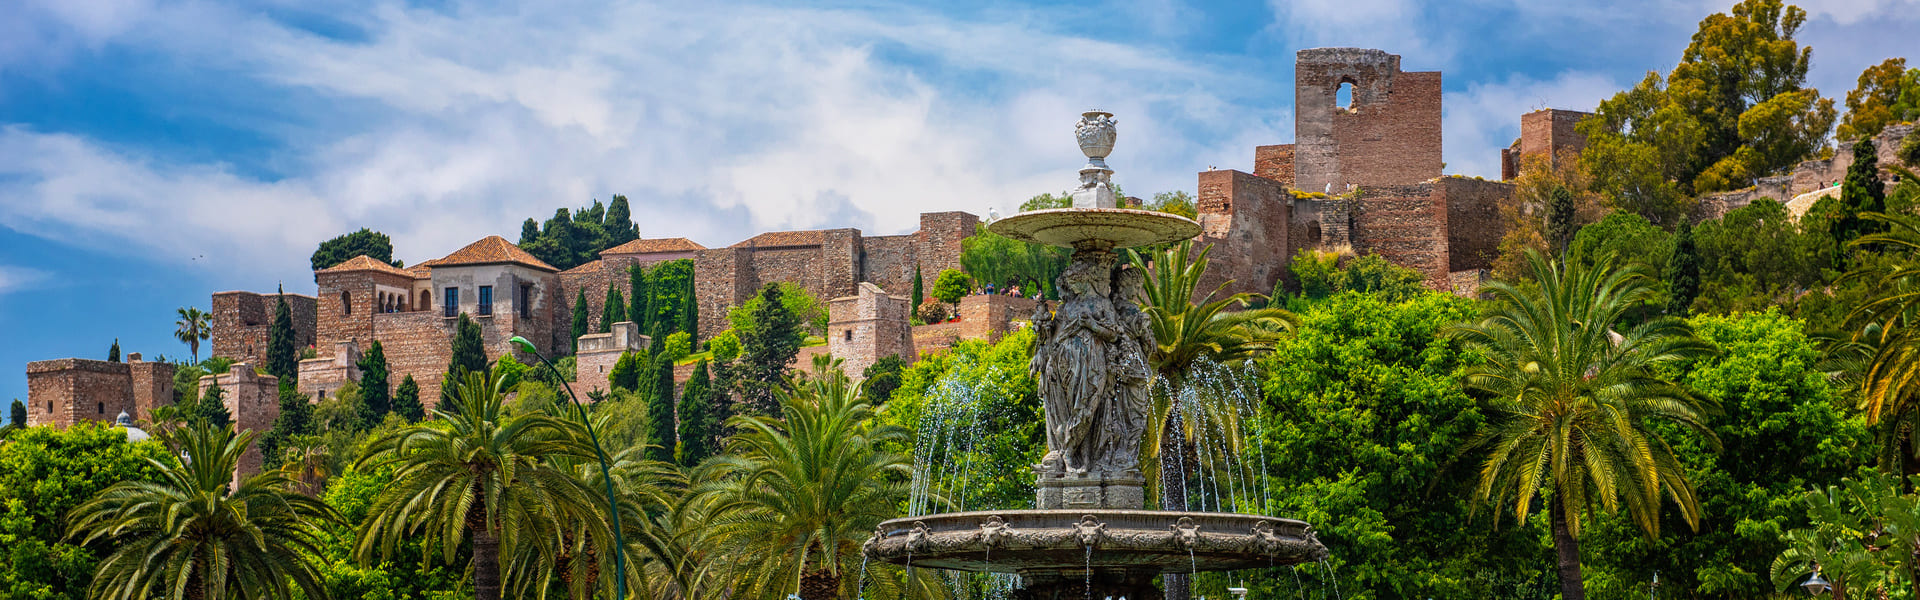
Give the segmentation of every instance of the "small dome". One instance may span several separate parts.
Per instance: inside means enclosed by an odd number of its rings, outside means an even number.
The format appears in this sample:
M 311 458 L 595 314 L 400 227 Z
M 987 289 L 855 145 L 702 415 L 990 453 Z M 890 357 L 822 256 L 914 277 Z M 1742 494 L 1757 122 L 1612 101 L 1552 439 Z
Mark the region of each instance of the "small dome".
M 124 428 L 129 442 L 137 442 L 151 439 L 151 435 L 139 428 L 134 426 L 130 416 L 126 411 L 121 411 L 115 419 L 116 426 Z

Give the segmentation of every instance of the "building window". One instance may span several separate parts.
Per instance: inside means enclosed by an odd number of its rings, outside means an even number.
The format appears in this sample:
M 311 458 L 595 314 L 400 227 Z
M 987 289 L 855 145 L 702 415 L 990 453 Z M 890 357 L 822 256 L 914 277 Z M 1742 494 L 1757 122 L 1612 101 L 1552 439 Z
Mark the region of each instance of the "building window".
M 521 284 L 518 289 L 517 304 L 517 309 L 518 315 L 522 318 L 531 318 L 531 296 L 532 284 Z
M 426 290 L 422 290 L 420 293 L 419 305 L 417 310 L 430 310 L 431 306 L 430 296 L 430 292 Z
M 492 286 L 479 286 L 478 291 L 478 314 L 482 316 L 488 316 L 492 314 Z
M 351 298 L 350 293 L 346 291 L 342 291 L 340 295 L 340 300 L 343 315 L 351 315 Z
M 844 337 L 845 341 L 849 341 L 849 342 L 853 340 L 853 331 L 850 329 L 844 331 Z
M 449 317 L 453 317 L 457 316 L 459 300 L 459 289 L 456 287 L 445 288 L 444 309 L 444 316 Z
M 97 403 L 97 413 L 104 415 L 104 403 Z

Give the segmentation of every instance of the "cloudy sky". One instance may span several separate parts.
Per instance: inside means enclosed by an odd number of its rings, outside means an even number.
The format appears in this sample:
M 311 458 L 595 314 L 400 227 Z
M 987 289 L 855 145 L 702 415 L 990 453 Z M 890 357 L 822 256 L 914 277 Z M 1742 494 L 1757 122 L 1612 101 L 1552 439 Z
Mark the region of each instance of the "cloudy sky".
M 1119 114 L 1116 179 L 1133 195 L 1194 188 L 1194 173 L 1209 166 L 1251 170 L 1252 146 L 1292 141 L 1292 59 L 1300 47 L 1365 46 L 1401 54 L 1405 70 L 1444 70 L 1447 171 L 1497 177 L 1497 150 L 1517 136 L 1519 114 L 1540 107 L 1585 109 L 1652 70 L 1670 70 L 1701 17 L 1730 7 L 1730 0 L 1539 1 L 1535 0 L 1274 0 L 1266 4 L 1147 0 L 1073 4 L 978 2 L 792 4 L 511 1 L 268 0 L 251 3 L 144 0 L 11 0 L 0 26 L 0 333 L 0 400 L 25 396 L 24 362 L 70 356 L 102 358 L 116 336 L 129 353 L 186 355 L 171 335 L 175 307 L 208 305 L 210 292 L 233 289 L 314 292 L 306 258 L 319 241 L 362 226 L 391 234 L 399 259 L 435 258 L 489 233 L 515 237 L 521 220 L 621 193 L 632 199 L 643 236 L 683 236 L 717 247 L 772 228 L 852 227 L 879 234 L 907 232 L 923 210 L 1009 211 L 1027 196 L 1069 188 L 1081 159 L 1069 133 L 1079 111 L 1096 106 Z M 1864 67 L 1914 49 L 1920 0 L 1813 0 L 1800 39 L 1814 48 L 1813 86 L 1841 98 Z

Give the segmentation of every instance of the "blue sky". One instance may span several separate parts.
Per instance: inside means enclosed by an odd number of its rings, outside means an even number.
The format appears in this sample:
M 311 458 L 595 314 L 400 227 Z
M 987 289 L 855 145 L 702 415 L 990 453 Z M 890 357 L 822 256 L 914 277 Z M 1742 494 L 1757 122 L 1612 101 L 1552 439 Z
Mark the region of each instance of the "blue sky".
M 784 3 L 520 2 L 13 0 L 0 24 L 0 333 L 0 401 L 26 395 L 24 362 L 70 356 L 102 358 L 116 336 L 126 351 L 183 356 L 187 348 L 171 338 L 174 308 L 208 305 L 211 292 L 236 289 L 314 292 L 306 258 L 319 241 L 364 225 L 393 235 L 397 257 L 412 262 L 440 256 L 486 234 L 517 235 L 519 221 L 621 192 L 632 199 L 643 236 L 684 236 L 717 247 L 768 229 L 851 226 L 882 234 L 911 230 L 922 211 L 1011 209 L 1027 196 L 1068 188 L 1081 160 L 1068 132 L 1081 109 L 1098 106 L 1119 114 L 1121 136 L 1111 161 L 1129 194 L 1193 189 L 1194 173 L 1210 166 L 1251 170 L 1252 146 L 1292 141 L 1292 53 L 1308 46 L 1363 46 L 1401 54 L 1405 70 L 1444 70 L 1447 171 L 1497 177 L 1497 151 L 1517 135 L 1519 114 L 1538 107 L 1586 109 L 1652 70 L 1670 70 L 1700 18 L 1731 6 L 1727 0 L 1536 1 L 1309 0 L 1236 3 L 1147 0 L 1107 3 Z M 1822 0 L 1799 3 L 1813 15 L 1798 37 L 1815 49 L 1811 85 L 1840 99 L 1864 67 L 1914 50 L 1920 0 Z

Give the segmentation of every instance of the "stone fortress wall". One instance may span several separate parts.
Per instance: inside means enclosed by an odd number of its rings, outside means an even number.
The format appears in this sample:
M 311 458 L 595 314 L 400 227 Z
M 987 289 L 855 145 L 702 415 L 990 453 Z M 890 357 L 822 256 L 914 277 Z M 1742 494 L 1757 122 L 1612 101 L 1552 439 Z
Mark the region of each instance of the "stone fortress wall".
M 1803 161 L 1785 175 L 1758 178 L 1754 185 L 1743 189 L 1704 195 L 1695 206 L 1692 216 L 1696 222 L 1720 217 L 1733 210 L 1744 207 L 1761 198 L 1770 198 L 1787 205 L 1796 218 L 1801 215 L 1819 198 L 1836 193 L 1853 161 L 1854 140 L 1838 142 L 1831 158 Z M 1873 138 L 1875 154 L 1881 169 L 1881 181 L 1887 185 L 1893 185 L 1894 177 L 1888 166 L 1900 165 L 1912 168 L 1920 165 L 1907 165 L 1898 158 L 1899 149 L 1916 131 L 1916 124 L 1909 123 L 1889 126 Z

